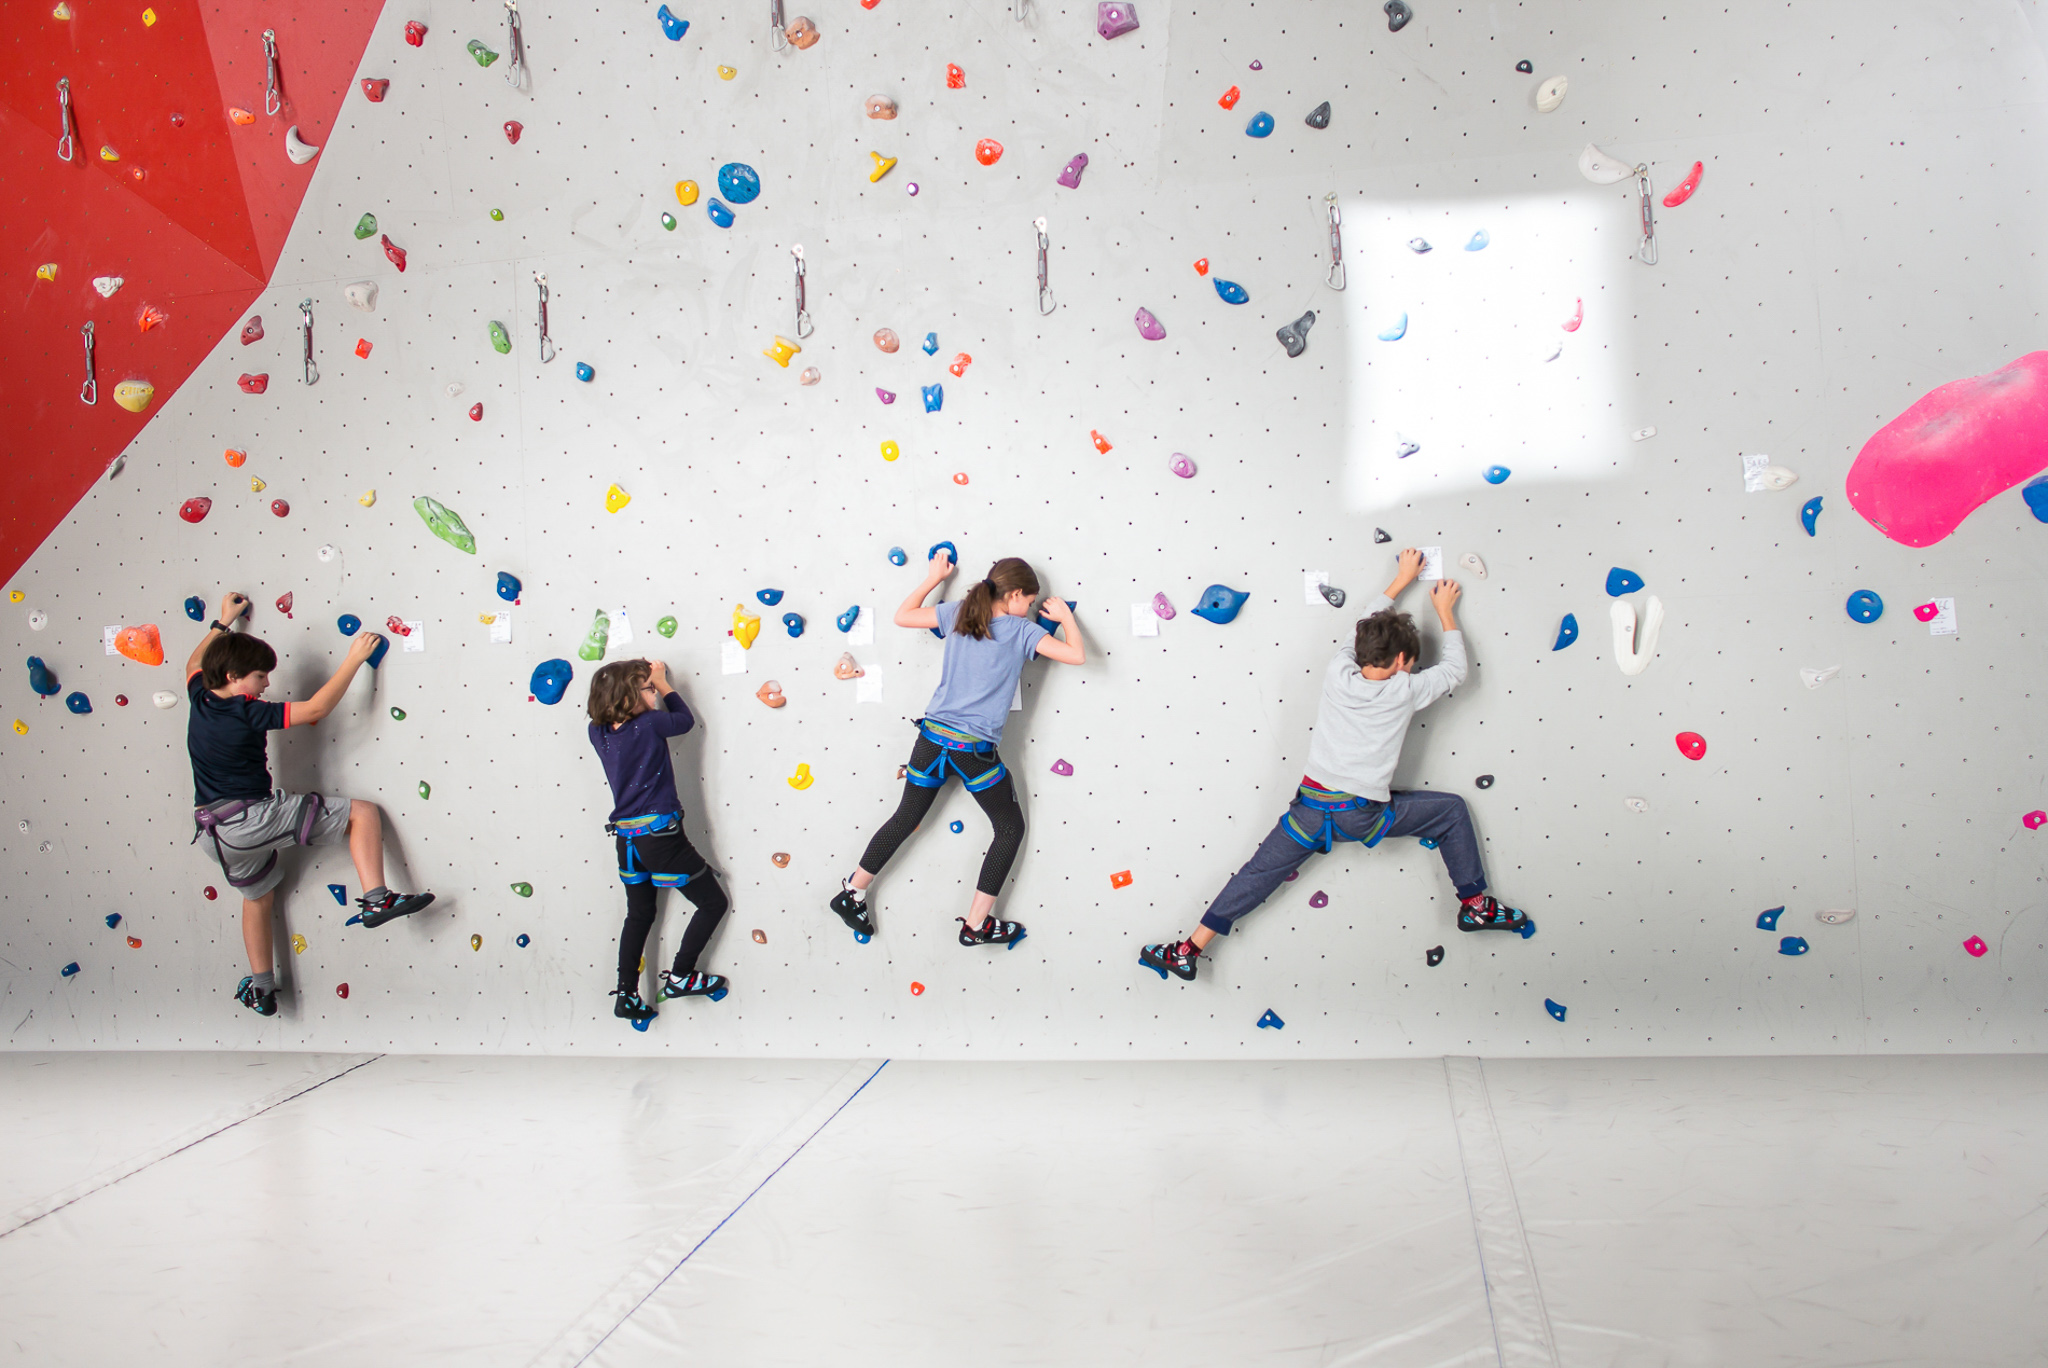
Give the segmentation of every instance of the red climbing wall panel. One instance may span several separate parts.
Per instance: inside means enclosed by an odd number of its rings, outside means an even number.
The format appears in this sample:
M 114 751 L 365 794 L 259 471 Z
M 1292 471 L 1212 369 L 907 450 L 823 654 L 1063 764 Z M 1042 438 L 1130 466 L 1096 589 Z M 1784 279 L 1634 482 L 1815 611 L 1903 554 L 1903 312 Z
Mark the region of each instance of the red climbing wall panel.
M 377 0 L 315 6 L 307 0 L 154 1 L 155 24 L 143 23 L 144 4 L 69 0 L 70 19 L 54 18 L 55 0 L 11 7 L 0 47 L 0 325 L 7 363 L 0 367 L 0 434 L 7 472 L 0 535 L 0 578 L 11 576 L 267 285 L 318 160 L 298 167 L 284 154 L 284 130 L 295 123 L 306 142 L 323 145 L 381 9 Z M 84 359 L 80 328 L 95 322 L 100 403 L 90 408 L 80 401 Z M 277 31 L 283 109 L 265 116 L 265 28 Z M 126 379 L 147 379 L 157 391 L 148 411 L 131 415 L 113 402 L 114 385 Z M 69 163 L 58 157 L 60 77 L 70 81 L 77 146 Z M 145 303 L 168 314 L 168 322 L 142 334 L 136 320 Z M 126 283 L 109 299 L 91 285 L 96 276 L 119 276 Z M 255 115 L 252 124 L 233 124 L 230 106 Z M 57 266 L 54 282 L 36 278 L 44 263 Z

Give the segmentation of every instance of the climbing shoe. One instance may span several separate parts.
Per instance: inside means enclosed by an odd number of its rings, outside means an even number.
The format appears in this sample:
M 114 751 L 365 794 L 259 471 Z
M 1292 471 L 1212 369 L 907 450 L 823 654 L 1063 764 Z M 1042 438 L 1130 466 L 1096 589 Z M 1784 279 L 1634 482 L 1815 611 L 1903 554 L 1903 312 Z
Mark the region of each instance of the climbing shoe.
M 708 996 L 715 1000 L 722 999 L 729 987 L 729 981 L 725 976 L 697 971 L 679 976 L 668 970 L 662 970 L 659 976 L 660 982 L 656 1001 L 665 1001 L 688 996 Z
M 1201 953 L 1188 939 L 1178 943 L 1146 945 L 1141 952 L 1140 961 L 1143 966 L 1155 970 L 1164 981 L 1169 972 L 1185 981 L 1193 981 L 1197 975 L 1197 963 Z
M 245 976 L 238 986 L 236 996 L 238 1001 L 258 1014 L 266 1017 L 275 1015 L 277 1010 L 275 991 L 260 991 L 254 985 L 252 976 Z
M 658 1013 L 642 999 L 636 990 L 614 989 L 614 1014 L 617 1018 L 640 1022 L 649 1021 Z
M 843 883 L 841 892 L 832 899 L 829 905 L 831 910 L 839 916 L 845 924 L 857 934 L 872 937 L 876 930 L 866 900 L 855 896 L 849 884 Z
M 955 918 L 962 924 L 958 939 L 962 946 L 971 947 L 998 943 L 1013 947 L 1027 935 L 1025 929 L 1020 923 L 998 919 L 992 916 L 978 929 L 969 927 L 965 918 Z
M 364 927 L 373 928 L 393 920 L 422 910 L 434 901 L 434 895 L 430 893 L 404 895 L 388 892 L 373 904 L 366 896 L 354 900 L 361 909 L 360 920 Z
M 1461 903 L 1458 915 L 1458 926 L 1461 931 L 1472 932 L 1487 930 L 1500 930 L 1520 933 L 1529 920 L 1524 912 L 1498 903 L 1491 895 L 1481 897 L 1476 903 Z

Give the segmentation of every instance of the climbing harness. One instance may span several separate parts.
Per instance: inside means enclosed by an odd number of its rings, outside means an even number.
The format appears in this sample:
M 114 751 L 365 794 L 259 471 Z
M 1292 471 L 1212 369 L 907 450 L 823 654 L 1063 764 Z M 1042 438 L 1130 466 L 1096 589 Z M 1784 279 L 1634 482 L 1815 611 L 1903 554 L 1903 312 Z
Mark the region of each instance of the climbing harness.
M 1300 786 L 1295 801 L 1323 814 L 1322 825 L 1312 834 L 1303 830 L 1290 810 L 1283 818 L 1283 829 L 1290 838 L 1308 850 L 1327 854 L 1337 841 L 1358 841 L 1367 848 L 1375 846 L 1383 838 L 1395 817 L 1395 811 L 1391 803 L 1382 805 L 1379 817 L 1365 837 L 1353 836 L 1339 827 L 1335 820 L 1335 814 L 1366 809 L 1374 801 L 1354 795 Z
M 709 871 L 708 864 L 693 874 L 655 873 L 643 868 L 635 842 L 637 837 L 680 832 L 680 811 L 619 820 L 605 824 L 605 834 L 623 839 L 626 844 L 626 862 L 619 872 L 622 883 L 629 885 L 651 883 L 658 888 L 679 888 Z
M 935 789 L 946 784 L 948 768 L 958 774 L 969 793 L 979 793 L 1002 781 L 1007 775 L 1006 765 L 998 758 L 992 767 L 979 775 L 970 777 L 957 758 L 961 754 L 992 756 L 996 753 L 995 743 L 979 739 L 953 728 L 925 719 L 919 719 L 915 724 L 923 736 L 942 749 L 924 769 L 906 768 L 905 778 L 912 786 Z
M 225 851 L 231 849 L 246 853 L 245 849 L 222 841 L 218 828 L 239 818 L 262 799 L 236 799 L 195 808 L 195 841 L 203 834 L 211 836 L 224 874 L 232 887 L 241 888 L 256 884 L 269 874 L 276 864 L 277 850 L 271 849 L 261 867 L 247 877 L 237 878 L 230 872 Z M 294 835 L 295 845 L 310 845 L 313 829 L 325 806 L 320 794 L 306 794 L 301 797 L 302 809 Z

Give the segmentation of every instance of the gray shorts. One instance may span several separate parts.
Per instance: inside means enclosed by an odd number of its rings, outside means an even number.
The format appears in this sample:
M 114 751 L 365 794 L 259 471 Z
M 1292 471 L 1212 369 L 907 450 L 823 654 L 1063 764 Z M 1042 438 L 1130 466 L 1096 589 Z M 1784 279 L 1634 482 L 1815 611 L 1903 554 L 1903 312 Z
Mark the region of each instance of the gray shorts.
M 276 851 L 299 844 L 333 845 L 346 844 L 351 804 L 350 798 L 274 791 L 268 798 L 251 801 L 240 814 L 220 823 L 212 833 L 200 829 L 196 843 L 210 861 L 222 865 L 234 892 L 249 900 L 259 899 L 275 889 L 285 876 L 284 862 L 274 857 Z M 234 880 L 251 878 L 269 862 L 269 868 L 244 886 L 234 886 Z M 231 807 L 232 802 L 207 805 L 214 810 Z

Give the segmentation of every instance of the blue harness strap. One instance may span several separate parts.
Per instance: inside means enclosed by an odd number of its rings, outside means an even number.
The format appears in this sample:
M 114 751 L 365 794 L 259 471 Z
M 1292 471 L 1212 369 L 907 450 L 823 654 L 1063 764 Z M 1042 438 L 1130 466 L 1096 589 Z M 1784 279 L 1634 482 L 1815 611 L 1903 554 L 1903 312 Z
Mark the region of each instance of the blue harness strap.
M 942 787 L 947 781 L 949 766 L 953 773 L 957 773 L 970 794 L 981 792 L 1000 782 L 1007 774 L 1006 765 L 998 758 L 990 769 L 971 778 L 956 758 L 958 754 L 993 755 L 996 749 L 995 744 L 927 719 L 919 719 L 916 724 L 921 734 L 941 749 L 925 769 L 906 768 L 906 780 L 914 786 L 935 789 Z
M 1367 848 L 1378 845 L 1396 816 L 1392 803 L 1383 804 L 1378 818 L 1365 836 L 1354 836 L 1340 828 L 1335 820 L 1335 814 L 1364 809 L 1374 802 L 1354 795 L 1314 789 L 1303 786 L 1298 788 L 1296 802 L 1322 814 L 1321 824 L 1313 834 L 1303 829 L 1290 810 L 1283 818 L 1282 826 L 1288 836 L 1307 850 L 1328 854 L 1336 841 L 1358 841 Z
M 623 884 L 633 885 L 651 882 L 658 888 L 679 888 L 709 870 L 708 864 L 696 874 L 654 873 L 642 867 L 634 841 L 637 836 L 660 834 L 680 828 L 680 812 L 674 812 L 619 820 L 606 825 L 606 834 L 623 838 L 626 846 L 626 863 L 618 872 Z

